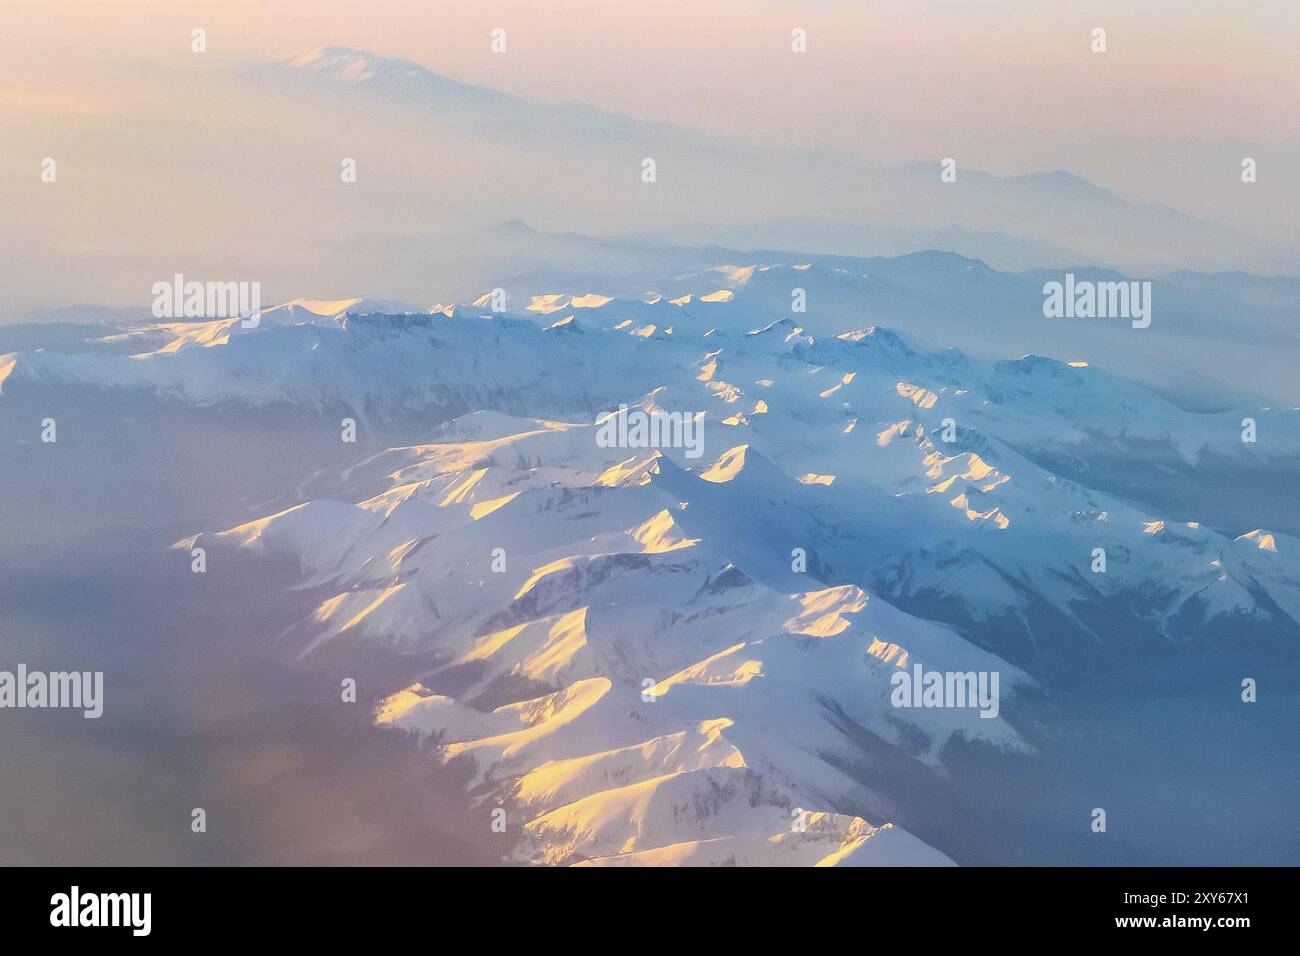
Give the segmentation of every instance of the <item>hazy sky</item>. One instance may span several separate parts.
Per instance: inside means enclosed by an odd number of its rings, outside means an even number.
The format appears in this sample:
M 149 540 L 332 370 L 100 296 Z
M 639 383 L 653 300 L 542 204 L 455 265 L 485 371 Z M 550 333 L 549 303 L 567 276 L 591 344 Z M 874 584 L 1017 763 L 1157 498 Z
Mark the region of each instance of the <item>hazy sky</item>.
M 536 98 L 584 100 L 632 114 L 755 138 L 780 138 L 859 149 L 885 157 L 912 158 L 952 153 L 954 139 L 973 152 L 969 164 L 997 171 L 1092 166 L 1108 153 L 1107 141 L 1119 135 L 1147 140 L 1294 140 L 1300 127 L 1299 5 L 1289 0 L 1257 0 L 1249 4 L 1203 0 L 1097 0 L 1086 4 L 1033 0 L 657 0 L 653 3 L 624 0 L 492 0 L 474 3 L 409 0 L 278 2 L 271 0 L 123 0 L 10 0 L 5 6 L 0 55 L 19 89 L 40 90 L 101 61 L 145 60 L 192 65 L 188 31 L 202 25 L 209 32 L 209 58 L 287 57 L 318 45 L 345 45 L 414 60 L 434 71 Z M 509 52 L 504 56 L 489 52 L 488 32 L 497 25 L 508 30 Z M 808 30 L 808 55 L 790 56 L 790 29 Z M 1089 31 L 1098 25 L 1108 31 L 1108 53 L 1091 54 Z M 1059 155 L 1061 143 L 1070 143 L 1073 155 Z
M 213 171 L 182 182 L 179 134 L 193 148 L 209 129 L 210 100 L 184 94 L 189 85 L 249 61 L 284 59 L 323 45 L 347 46 L 411 60 L 449 77 L 544 101 L 578 101 L 773 147 L 834 147 L 889 163 L 956 157 L 962 166 L 1005 175 L 1066 168 L 1138 202 L 1161 202 L 1275 243 L 1293 234 L 1300 164 L 1300 2 L 1260 0 L 1247 4 L 1204 0 L 1095 0 L 1087 4 L 1038 0 L 615 0 L 489 0 L 470 3 L 421 0 L 117 0 L 8 0 L 0 6 L 0 199 L 14 207 L 0 254 L 68 244 L 57 223 L 80 229 L 95 215 L 102 226 L 152 202 L 145 181 L 112 170 L 112 163 L 155 163 L 160 193 L 202 204 Z M 271 153 L 298 116 L 252 102 L 240 106 L 248 147 Z M 87 188 L 61 192 L 62 204 L 10 190 L 31 180 L 40 158 L 55 152 Z M 106 232 L 81 242 L 81 251 L 129 256 L 134 228 L 111 239 Z M 1241 190 L 1237 172 L 1243 155 L 1258 157 L 1262 189 Z M 495 26 L 507 30 L 508 53 L 491 53 L 488 36 Z M 792 55 L 789 35 L 796 26 L 807 30 L 808 53 Z M 206 28 L 208 53 L 198 57 L 190 50 L 192 28 Z M 1092 28 L 1107 29 L 1107 53 L 1090 51 Z M 38 265 L 21 268 L 21 278 L 54 282 Z

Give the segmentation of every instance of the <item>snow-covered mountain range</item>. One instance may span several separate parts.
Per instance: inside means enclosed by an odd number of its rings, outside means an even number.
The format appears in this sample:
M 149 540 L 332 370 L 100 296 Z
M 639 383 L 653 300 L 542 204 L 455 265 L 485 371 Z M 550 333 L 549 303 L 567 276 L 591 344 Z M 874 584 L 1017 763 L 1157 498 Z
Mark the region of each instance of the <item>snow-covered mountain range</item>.
M 364 436 L 419 424 L 426 438 L 310 473 L 288 507 L 229 528 L 200 528 L 177 548 L 235 549 L 296 559 L 303 588 L 324 596 L 292 632 L 302 654 L 360 641 L 411 657 L 412 683 L 379 703 L 376 720 L 435 742 L 440 759 L 470 766 L 471 797 L 519 830 L 515 860 L 547 863 L 944 864 L 948 856 L 867 809 L 882 803 L 865 739 L 940 772 L 953 741 L 1032 756 L 1044 730 L 1019 707 L 1116 663 L 1245 634 L 1300 640 L 1300 540 L 1264 519 L 1232 527 L 1206 494 L 1204 516 L 1184 496 L 1166 512 L 1128 495 L 1112 475 L 1086 468 L 1095 455 L 1129 456 L 1144 475 L 1196 473 L 1229 461 L 1239 473 L 1271 475 L 1300 461 L 1300 413 L 1259 407 L 1198 415 L 1093 364 L 1032 355 L 992 359 L 924 348 L 893 330 L 861 322 L 834 292 L 847 277 L 824 265 L 772 261 L 677 273 L 643 296 L 507 289 L 504 311 L 492 311 L 493 298 L 427 308 L 352 300 L 297 300 L 244 319 L 132 323 L 68 351 L 32 350 L 0 355 L 0 404 L 15 391 L 74 387 L 238 414 L 291 411 L 294 426 L 339 430 L 347 417 Z M 893 677 L 922 670 L 1000 675 L 996 713 L 965 707 L 897 707 Z M 699 449 L 604 441 L 624 411 L 701 422 Z M 773 309 L 795 287 L 807 292 L 806 312 Z M 1243 418 L 1268 440 L 1243 442 Z

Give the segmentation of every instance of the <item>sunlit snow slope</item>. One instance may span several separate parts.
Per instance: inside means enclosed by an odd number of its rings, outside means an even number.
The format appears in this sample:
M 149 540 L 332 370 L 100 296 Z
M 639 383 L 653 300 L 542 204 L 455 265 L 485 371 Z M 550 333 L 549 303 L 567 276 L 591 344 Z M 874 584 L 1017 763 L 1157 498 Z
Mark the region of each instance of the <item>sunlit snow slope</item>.
M 296 300 L 247 322 L 144 323 L 76 354 L 36 351 L 0 356 L 0 388 L 76 386 L 139 391 L 196 406 L 302 410 L 355 417 L 362 432 L 398 419 L 430 422 L 425 443 L 388 449 L 311 480 L 311 492 L 277 513 L 178 543 L 292 556 L 320 604 L 295 630 L 307 655 L 335 642 L 370 642 L 423 662 L 412 685 L 381 702 L 377 721 L 418 734 L 470 769 L 472 797 L 518 828 L 517 860 L 567 864 L 943 864 L 948 858 L 899 827 L 854 812 L 874 803 L 873 765 L 861 748 L 867 737 L 941 771 L 945 747 L 956 738 L 1008 751 L 1033 751 L 1015 719 L 1018 698 L 1097 661 L 1147 654 L 1164 643 L 1209 640 L 1228 623 L 1300 634 L 1300 540 L 1266 527 L 1216 528 L 1056 474 L 1049 460 L 1099 445 L 1144 449 L 1188 470 L 1210 455 L 1263 469 L 1300 454 L 1300 420 L 1293 411 L 1251 410 L 1270 440 L 1261 452 L 1240 443 L 1240 412 L 1196 416 L 1101 368 L 1035 356 L 983 362 L 954 351 L 926 351 L 843 310 L 816 312 L 817 288 L 838 278 L 796 263 L 727 267 L 675 278 L 660 291 L 633 300 L 585 292 L 512 294 L 508 313 L 490 312 L 490 299 L 402 314 L 362 313 L 359 301 Z M 893 706 L 890 675 L 919 664 L 928 670 L 1000 674 L 1000 711 Z M 702 447 L 609 447 L 598 438 L 620 404 L 645 414 L 680 413 L 702 423 Z M 756 297 L 761 286 L 810 288 L 809 313 L 776 318 Z

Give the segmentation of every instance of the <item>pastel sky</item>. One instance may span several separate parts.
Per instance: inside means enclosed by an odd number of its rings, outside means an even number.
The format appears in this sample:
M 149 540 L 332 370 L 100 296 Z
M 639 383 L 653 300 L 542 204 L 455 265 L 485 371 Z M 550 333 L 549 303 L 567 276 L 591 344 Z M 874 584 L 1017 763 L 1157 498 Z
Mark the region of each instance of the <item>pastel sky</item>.
M 1120 135 L 1150 140 L 1295 139 L 1300 128 L 1300 57 L 1295 56 L 1300 6 L 1287 0 L 1261 0 L 1246 5 L 1205 0 L 1067 3 L 1036 0 L 658 0 L 654 3 L 600 0 L 489 0 L 472 4 L 418 0 L 275 2 L 271 0 L 137 0 L 111 4 L 93 0 L 6 3 L 7 29 L 0 31 L 0 55 L 19 88 L 61 86 L 64 75 L 108 61 L 186 62 L 190 28 L 203 25 L 209 32 L 211 58 L 287 57 L 321 45 L 345 45 L 414 60 L 437 72 L 535 98 L 583 100 L 631 114 L 756 138 L 780 137 L 902 159 L 954 152 L 954 139 L 979 154 L 971 164 L 1004 170 L 1092 164 L 1106 151 L 1105 141 Z M 498 25 L 508 30 L 509 56 L 492 55 L 487 33 Z M 789 56 L 789 33 L 794 26 L 808 30 L 808 56 Z M 1098 57 L 1089 51 L 1090 29 L 1108 30 L 1108 53 Z M 1010 150 L 1005 135 L 1034 129 L 1035 142 L 1019 134 Z M 1086 152 L 1080 157 L 1060 156 L 1063 143 Z
M 1275 243 L 1295 234 L 1291 211 L 1300 201 L 1300 56 L 1300 5 L 1291 0 L 1257 0 L 1249 4 L 1192 0 L 1097 0 L 1085 4 L 1036 0 L 617 0 L 487 0 L 471 3 L 442 0 L 193 0 L 39 0 L 9 0 L 0 11 L 0 140 L 12 145 L 0 154 L 0 176 L 22 178 L 57 144 L 70 163 L 92 160 L 76 148 L 87 127 L 96 126 L 94 169 L 105 169 L 105 154 L 142 148 L 138 118 L 167 110 L 173 127 L 202 126 L 206 107 L 177 92 L 193 79 L 252 61 L 283 60 L 319 46 L 344 46 L 411 60 L 448 77 L 543 101 L 577 101 L 767 146 L 843 150 L 888 164 L 956 157 L 962 166 L 1007 175 L 1065 168 L 1139 203 L 1158 202 Z M 253 105 L 242 116 L 258 137 L 286 128 L 286 117 Z M 1236 173 L 1243 155 L 1259 159 L 1262 189 L 1243 194 Z M 495 26 L 507 29 L 508 54 L 491 53 L 488 34 Z M 190 51 L 190 30 L 206 28 L 209 52 L 198 58 Z M 789 37 L 796 26 L 807 31 L 808 53 L 792 56 Z M 1107 30 L 1107 53 L 1090 52 L 1090 32 L 1097 26 Z M 28 204 L 35 230 L 45 213 Z M 78 197 L 82 211 L 94 210 L 95 198 Z M 0 252 L 22 241 L 0 235 Z

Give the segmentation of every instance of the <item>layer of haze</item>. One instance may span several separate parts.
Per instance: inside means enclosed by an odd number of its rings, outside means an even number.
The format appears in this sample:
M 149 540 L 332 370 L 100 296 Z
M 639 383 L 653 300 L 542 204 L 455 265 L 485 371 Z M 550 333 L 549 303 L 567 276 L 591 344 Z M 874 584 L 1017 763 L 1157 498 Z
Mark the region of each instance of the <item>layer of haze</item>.
M 669 123 L 740 144 L 737 150 L 843 151 L 883 165 L 956 158 L 961 168 L 1008 175 L 1066 168 L 1136 203 L 1162 203 L 1280 251 L 1234 259 L 1227 240 L 1222 261 L 1187 265 L 1275 271 L 1297 247 L 1292 211 L 1300 205 L 1300 60 L 1294 56 L 1300 8 L 1286 0 L 1240 5 L 1193 0 L 1075 5 L 1027 2 L 666 0 L 651 4 L 567 0 L 551 3 L 314 0 L 310 3 L 53 0 L 6 3 L 0 17 L 0 278 L 9 311 L 27 304 L 140 304 L 150 283 L 174 272 L 261 280 L 269 295 L 421 295 L 434 301 L 469 269 L 428 246 L 413 261 L 358 263 L 357 243 L 390 248 L 405 236 L 473 230 L 518 217 L 548 230 L 697 238 L 686 226 L 743 227 L 759 218 L 743 190 L 731 197 L 701 181 L 692 192 L 661 180 L 650 203 L 632 195 L 640 155 L 559 140 L 521 160 L 508 142 L 445 135 L 433 124 L 328 99 L 306 110 L 299 95 L 249 82 L 241 70 L 331 44 L 411 60 L 443 76 L 545 103 L 580 101 L 644 121 Z M 762 188 L 768 219 L 774 199 L 818 176 L 812 160 Z M 339 193 L 339 156 L 363 156 L 357 189 Z M 1244 155 L 1258 159 L 1260 182 L 1245 188 L 1238 175 Z M 612 164 L 627 164 L 627 195 L 609 184 Z M 39 182 L 44 157 L 59 161 L 57 186 Z M 507 30 L 508 53 L 491 53 L 490 30 Z M 1107 53 L 1090 52 L 1092 28 L 1107 29 Z M 790 33 L 807 30 L 808 53 L 791 54 Z M 194 27 L 207 30 L 207 53 L 190 52 Z M 811 213 L 794 200 L 783 214 L 795 219 Z M 345 254 L 323 247 L 345 239 L 355 243 Z M 1050 239 L 1068 251 L 1068 234 Z

